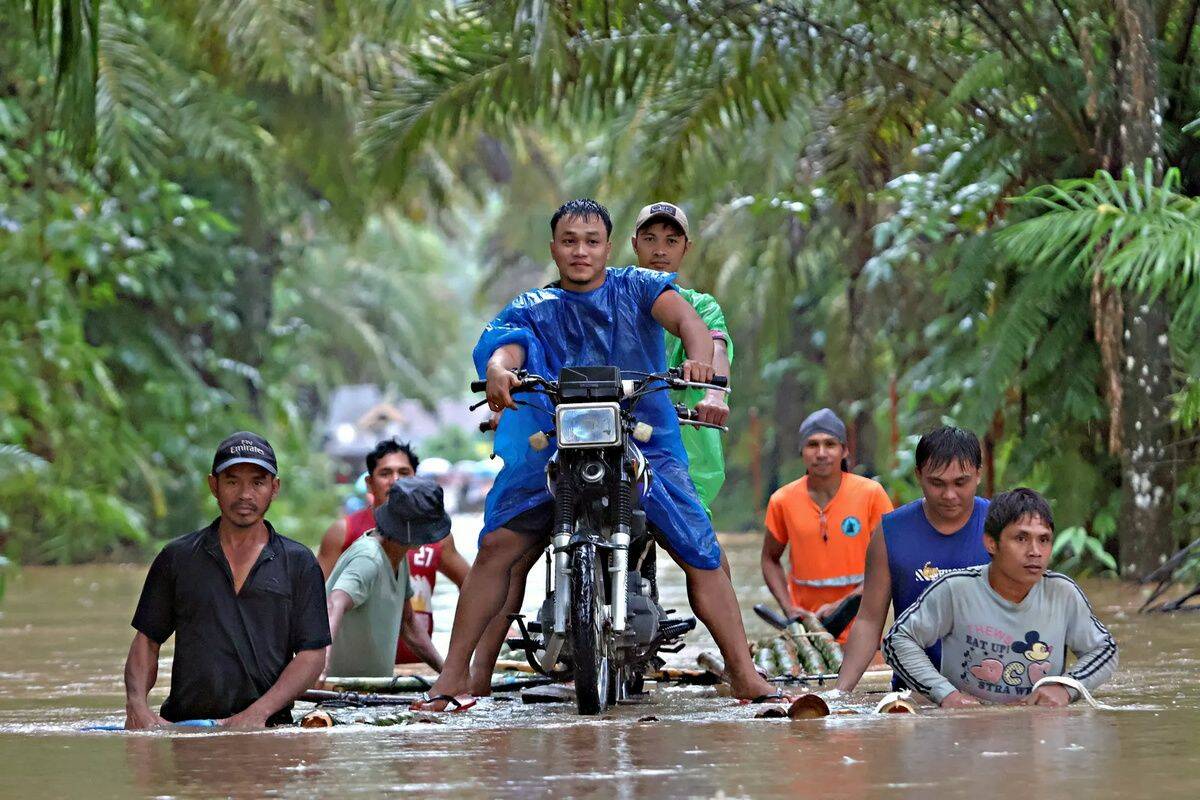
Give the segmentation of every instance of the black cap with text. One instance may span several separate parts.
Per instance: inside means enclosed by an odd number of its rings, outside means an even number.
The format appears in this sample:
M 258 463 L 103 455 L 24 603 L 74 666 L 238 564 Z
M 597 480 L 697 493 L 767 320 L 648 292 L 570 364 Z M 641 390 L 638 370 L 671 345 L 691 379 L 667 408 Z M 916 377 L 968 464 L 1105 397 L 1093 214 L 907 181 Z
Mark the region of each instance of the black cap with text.
M 213 459 L 212 474 L 216 475 L 233 465 L 246 463 L 259 466 L 274 475 L 278 476 L 276 456 L 271 446 L 263 437 L 249 431 L 241 431 L 231 435 L 221 442 Z

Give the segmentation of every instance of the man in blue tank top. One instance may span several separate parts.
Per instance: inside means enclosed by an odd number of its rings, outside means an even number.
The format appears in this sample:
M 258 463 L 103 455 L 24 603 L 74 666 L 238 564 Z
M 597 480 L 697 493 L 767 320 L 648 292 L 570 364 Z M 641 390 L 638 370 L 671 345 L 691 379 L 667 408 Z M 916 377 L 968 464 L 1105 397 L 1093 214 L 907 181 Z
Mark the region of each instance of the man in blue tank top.
M 924 496 L 884 516 L 868 546 L 860 610 L 846 646 L 843 664 L 836 687 L 841 692 L 853 691 L 879 648 L 890 603 L 896 618 L 914 603 L 934 580 L 948 572 L 988 563 L 990 559 L 983 543 L 983 526 L 989 502 L 975 495 L 980 478 L 982 456 L 979 440 L 973 433 L 954 427 L 940 427 L 921 437 L 916 448 L 916 475 Z M 940 663 L 940 643 L 926 650 L 933 664 Z

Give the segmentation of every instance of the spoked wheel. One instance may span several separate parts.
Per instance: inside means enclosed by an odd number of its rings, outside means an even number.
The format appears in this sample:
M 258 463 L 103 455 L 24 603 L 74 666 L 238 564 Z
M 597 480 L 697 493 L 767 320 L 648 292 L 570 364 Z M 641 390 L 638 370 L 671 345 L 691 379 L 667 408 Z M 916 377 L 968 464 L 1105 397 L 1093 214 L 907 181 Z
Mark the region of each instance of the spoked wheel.
M 604 712 L 610 701 L 610 687 L 612 683 L 606 633 L 606 623 L 604 607 L 604 586 L 597 562 L 595 548 L 590 545 L 582 545 L 573 553 L 571 568 L 572 596 L 571 616 L 573 661 L 575 669 L 575 685 L 578 713 L 585 715 L 594 715 Z

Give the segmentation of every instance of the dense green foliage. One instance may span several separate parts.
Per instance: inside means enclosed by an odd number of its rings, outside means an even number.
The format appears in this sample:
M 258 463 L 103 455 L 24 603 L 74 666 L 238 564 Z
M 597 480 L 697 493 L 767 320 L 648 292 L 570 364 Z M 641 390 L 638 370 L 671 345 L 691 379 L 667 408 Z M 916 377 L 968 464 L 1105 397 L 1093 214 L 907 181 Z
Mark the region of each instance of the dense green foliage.
M 1052 496 L 1065 529 L 1059 555 L 1074 568 L 1112 569 L 1120 532 L 1121 569 L 1142 573 L 1194 532 L 1195 439 L 1185 434 L 1196 425 L 1196 230 L 1189 197 L 1197 192 L 1192 122 L 1200 113 L 1200 95 L 1190 77 L 1197 54 L 1197 3 L 1063 1 L 1057 3 L 797 0 L 790 2 L 467 2 L 429 17 L 427 42 L 404 63 L 414 79 L 374 93 L 363 149 L 390 184 L 421 151 L 482 131 L 552 131 L 585 167 L 563 177 L 565 185 L 595 193 L 623 213 L 659 195 L 682 201 L 702 224 L 688 278 L 725 301 L 739 345 L 732 479 L 717 517 L 730 526 L 756 524 L 764 488 L 797 475 L 795 423 L 817 405 L 831 404 L 851 419 L 857 457 L 903 501 L 916 496 L 906 459 L 916 434 L 943 420 L 971 426 L 985 438 L 988 490 L 1029 482 Z M 747 441 L 749 406 L 766 421 L 765 442 Z M 748 484 L 755 454 L 766 449 L 767 486 Z M 1162 160 L 1181 167 L 1184 180 L 1160 175 Z
M 1141 572 L 1196 532 L 1200 408 L 1198 146 L 1198 1 L 997 0 L 975 3 L 911 0 L 375 2 L 371 0 L 190 0 L 164 8 L 136 0 L 9 1 L 0 25 L 6 43 L 0 126 L 0 237 L 16 268 L 4 272 L 0 381 L 0 527 L 23 558 L 80 558 L 114 541 L 174 530 L 200 513 L 202 464 L 211 439 L 233 423 L 260 424 L 284 439 L 303 491 L 287 493 L 289 518 L 302 529 L 325 514 L 325 472 L 313 456 L 313 422 L 328 386 L 384 373 L 413 397 L 458 394 L 477 318 L 547 275 L 545 219 L 565 196 L 594 194 L 615 213 L 620 262 L 634 211 L 652 198 L 685 204 L 697 235 L 684 280 L 719 297 L 738 345 L 728 482 L 715 511 L 724 527 L 756 527 L 769 489 L 798 475 L 796 428 L 806 412 L 830 404 L 850 422 L 856 458 L 900 500 L 913 499 L 912 443 L 942 420 L 972 427 L 984 440 L 988 491 L 1029 483 L 1052 496 L 1059 522 L 1058 562 L 1074 570 Z
M 346 117 L 307 68 L 292 76 L 303 55 L 270 48 L 306 46 L 268 20 L 257 36 L 238 26 L 251 20 L 221 18 L 217 4 L 196 6 L 202 22 L 195 28 L 188 8 L 131 2 L 93 4 L 42 5 L 39 18 L 19 3 L 5 7 L 0 23 L 5 48 L 0 59 L 0 309 L 0 539 L 7 554 L 28 561 L 87 559 L 189 530 L 214 514 L 204 480 L 216 441 L 242 427 L 263 431 L 280 453 L 283 490 L 270 517 L 281 530 L 312 541 L 336 510 L 330 467 L 319 453 L 322 398 L 337 383 L 382 380 L 407 395 L 432 400 L 461 387 L 467 367 L 447 358 L 473 317 L 461 313 L 474 288 L 472 273 L 461 269 L 472 240 L 449 244 L 436 230 L 419 226 L 389 206 L 330 202 L 346 191 Z M 86 58 L 89 36 L 95 45 L 95 84 L 69 72 Z M 83 14 L 82 39 L 58 21 L 71 10 Z M 314 126 L 307 109 L 322 102 L 328 113 Z M 72 116 L 94 102 L 94 122 Z M 83 46 L 75 62 L 57 56 Z M 246 38 L 218 37 L 236 29 Z

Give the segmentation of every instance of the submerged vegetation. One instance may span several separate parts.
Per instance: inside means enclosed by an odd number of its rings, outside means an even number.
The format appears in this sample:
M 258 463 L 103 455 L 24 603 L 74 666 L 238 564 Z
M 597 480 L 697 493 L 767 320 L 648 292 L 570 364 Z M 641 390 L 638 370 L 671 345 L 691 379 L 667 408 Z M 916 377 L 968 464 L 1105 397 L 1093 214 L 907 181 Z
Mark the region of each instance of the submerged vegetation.
M 1142 575 L 1196 534 L 1200 407 L 1200 169 L 1197 4 L 1145 0 L 963 3 L 796 0 L 773 2 L 411 2 L 7 0 L 0 14 L 0 243 L 6 262 L 0 278 L 0 532 L 8 552 L 22 559 L 74 560 L 188 528 L 204 515 L 202 476 L 211 442 L 238 424 L 261 426 L 285 455 L 283 510 L 289 529 L 312 532 L 329 514 L 328 475 L 314 439 L 322 396 L 336 383 L 382 376 L 405 394 L 426 399 L 461 394 L 474 328 L 507 297 L 547 278 L 545 218 L 565 196 L 594 195 L 614 211 L 619 263 L 633 212 L 650 199 L 675 199 L 689 211 L 696 239 L 684 280 L 720 298 L 737 342 L 728 482 L 715 511 L 723 527 L 755 527 L 768 491 L 798 474 L 797 424 L 812 408 L 830 404 L 849 421 L 858 468 L 877 474 L 899 501 L 916 497 L 910 454 L 916 435 L 943 420 L 972 427 L 984 439 L 988 490 L 1031 484 L 1052 498 L 1061 529 L 1057 563 L 1074 570 Z

